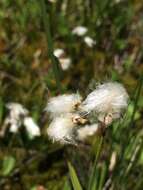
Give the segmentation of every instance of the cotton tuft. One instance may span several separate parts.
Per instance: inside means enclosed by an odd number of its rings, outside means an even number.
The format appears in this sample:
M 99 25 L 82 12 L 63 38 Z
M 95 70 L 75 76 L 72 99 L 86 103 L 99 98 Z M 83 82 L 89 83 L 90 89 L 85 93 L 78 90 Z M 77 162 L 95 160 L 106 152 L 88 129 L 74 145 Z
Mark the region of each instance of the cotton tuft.
M 11 133 L 17 133 L 20 125 L 17 124 L 19 123 L 14 122 L 16 123 L 12 122 L 9 130 Z
M 98 124 L 94 124 L 90 125 L 85 125 L 85 126 L 78 129 L 77 132 L 77 138 L 78 140 L 83 141 L 87 138 L 95 134 L 98 130 Z
M 84 37 L 84 41 L 88 47 L 92 48 L 96 43 L 96 41 L 91 38 L 92 37 L 86 36 Z
M 27 131 L 28 135 L 32 138 L 37 137 L 35 136 L 40 136 L 40 130 L 38 126 L 34 121 L 33 118 L 29 117 L 25 117 L 23 123 Z
M 50 124 L 47 130 L 47 132 L 51 140 L 52 138 L 53 142 L 58 141 L 63 144 L 70 144 L 70 143 L 72 144 L 74 140 L 73 139 L 73 131 L 76 124 L 73 121 L 73 119 L 74 115 L 72 114 L 65 114 L 59 117 L 56 117 Z
M 89 112 L 92 111 L 94 111 L 100 114 L 100 115 L 105 114 L 111 113 L 114 116 L 120 115 L 120 112 L 127 107 L 128 103 L 128 95 L 125 89 L 120 83 L 114 82 L 108 82 L 101 85 L 98 85 L 96 89 L 88 95 L 84 102 L 82 103 L 81 108 L 82 109 Z
M 20 105 L 22 104 L 11 102 L 13 103 L 7 103 L 6 106 L 10 111 L 10 114 L 12 118 L 16 118 L 20 116 L 20 115 L 25 116 L 28 114 L 28 110 L 27 109 L 22 106 L 24 105 Z
M 9 110 L 9 116 L 6 118 L 5 123 L 6 125 L 10 125 L 10 132 L 15 133 L 17 132 L 22 123 L 22 118 L 28 115 L 28 113 L 29 113 L 27 109 L 23 107 L 24 106 L 18 103 L 10 102 L 12 103 L 7 103 L 6 106 Z
M 67 57 L 68 58 L 60 58 L 59 60 L 62 70 L 65 71 L 69 69 L 71 65 L 71 59 Z
M 62 95 L 58 95 L 60 96 L 50 98 L 47 105 L 45 109 L 45 111 L 49 112 L 52 119 L 53 118 L 59 116 L 62 114 L 66 113 L 70 113 L 74 111 L 79 104 L 80 104 L 82 99 L 80 95 L 78 94 L 71 94 L 69 95 L 66 94 Z
M 54 52 L 54 54 L 58 59 L 61 66 L 61 68 L 63 71 L 68 70 L 71 65 L 72 61 L 70 57 L 66 57 L 65 55 L 65 51 L 62 49 L 55 49 Z
M 66 52 L 62 49 L 58 48 L 59 49 L 55 49 L 53 53 L 57 58 L 58 58 L 62 57 L 65 53 Z
M 72 34 L 79 36 L 82 36 L 86 34 L 88 30 L 86 27 L 82 26 L 78 26 L 76 27 L 72 30 Z
M 29 111 L 25 108 L 24 107 L 24 106 L 18 103 L 12 103 L 14 102 L 6 104 L 6 106 L 9 110 L 9 114 L 5 121 L 5 125 L 10 125 L 10 127 L 9 131 L 12 133 L 17 133 L 19 129 L 22 125 L 24 125 L 28 134 L 31 138 L 34 138 L 36 136 L 40 136 L 40 130 L 39 128 L 32 118 L 28 116 Z

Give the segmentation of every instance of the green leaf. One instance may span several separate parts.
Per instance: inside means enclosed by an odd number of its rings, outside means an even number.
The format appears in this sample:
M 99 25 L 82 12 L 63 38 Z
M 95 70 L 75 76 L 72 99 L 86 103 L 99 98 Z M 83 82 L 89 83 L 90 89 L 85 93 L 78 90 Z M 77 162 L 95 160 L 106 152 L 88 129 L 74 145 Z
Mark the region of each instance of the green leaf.
M 101 168 L 101 172 L 100 177 L 98 190 L 102 190 L 103 189 L 103 185 L 105 181 L 106 174 L 107 168 L 106 169 L 106 164 L 104 163 Z
M 128 114 L 131 119 L 131 117 L 132 116 L 134 109 L 134 103 L 131 103 L 128 107 Z M 136 111 L 134 115 L 134 120 L 136 120 L 140 118 L 141 116 L 140 112 L 137 110 Z
M 139 162 L 142 166 L 143 164 L 143 151 L 141 151 L 139 158 Z
M 71 187 L 68 180 L 65 181 L 67 182 L 65 182 L 63 190 L 71 190 Z
M 68 162 L 69 172 L 70 172 L 70 176 L 74 190 L 82 190 L 82 188 L 76 173 L 74 167 L 70 164 L 72 163 Z
M 97 149 L 95 160 L 93 164 L 93 166 L 89 180 L 88 186 L 88 190 L 91 190 L 92 188 L 92 186 L 95 181 L 96 171 L 97 173 L 96 169 L 97 171 L 97 165 L 99 157 L 101 152 L 103 141 L 103 137 L 100 137 L 100 139 Z
M 12 156 L 6 156 L 3 161 L 2 168 L 2 174 L 5 176 L 9 175 L 10 173 L 13 169 L 15 165 L 16 161 L 14 157 Z

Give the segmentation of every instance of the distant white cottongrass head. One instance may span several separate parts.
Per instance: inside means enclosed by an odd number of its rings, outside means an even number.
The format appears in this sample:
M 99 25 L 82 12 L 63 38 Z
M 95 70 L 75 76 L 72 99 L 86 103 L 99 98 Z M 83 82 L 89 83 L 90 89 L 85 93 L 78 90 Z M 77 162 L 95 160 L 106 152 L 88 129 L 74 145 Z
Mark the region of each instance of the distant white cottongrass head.
M 17 133 L 19 129 L 20 126 L 16 123 L 11 123 L 11 125 L 9 129 L 10 132 L 13 133 Z
M 10 115 L 12 118 L 16 118 L 20 116 L 21 114 L 21 116 L 25 116 L 29 113 L 27 109 L 25 108 L 24 107 L 24 106 L 18 103 L 10 102 L 12 103 L 7 103 L 6 106 L 9 110 L 10 111 Z
M 83 36 L 87 33 L 88 29 L 86 27 L 82 26 L 78 26 L 76 27 L 72 30 L 72 34 L 79 36 Z
M 59 60 L 62 70 L 65 71 L 69 69 L 71 65 L 71 63 L 72 63 L 70 58 L 66 57 L 68 58 L 60 58 Z
M 84 41 L 88 47 L 92 48 L 96 43 L 96 41 L 91 38 L 92 37 L 86 36 L 84 37 Z
M 45 109 L 45 111 L 49 112 L 52 119 L 53 118 L 59 116 L 62 114 L 74 112 L 74 111 L 79 104 L 80 104 L 82 99 L 80 95 L 78 94 L 63 94 L 65 95 L 61 95 L 54 97 L 50 98 L 48 101 L 47 105 Z
M 34 118 L 29 117 L 25 117 L 23 123 L 29 136 L 29 137 L 33 138 L 37 136 L 40 136 L 40 131 L 39 127 L 35 122 L 33 119 Z
M 68 70 L 70 67 L 72 62 L 70 57 L 66 57 L 65 55 L 65 51 L 64 50 L 59 48 L 60 49 L 56 49 L 54 50 L 54 54 L 58 59 L 60 64 L 63 71 Z
M 87 139 L 89 137 L 94 135 L 95 133 L 96 135 L 96 131 L 97 133 L 99 126 L 98 128 L 98 124 L 94 124 L 90 125 L 85 125 L 85 126 L 78 129 L 77 132 L 77 138 L 78 140 L 83 141 Z
M 19 129 L 22 125 L 24 125 L 29 136 L 32 138 L 36 136 L 39 136 L 40 134 L 40 130 L 39 128 L 32 118 L 28 116 L 29 111 L 25 108 L 24 107 L 24 106 L 18 103 L 12 103 L 14 102 L 6 104 L 6 106 L 9 110 L 9 114 L 5 121 L 6 126 L 7 125 L 10 125 L 9 131 L 13 133 L 17 133 Z
M 53 53 L 57 58 L 58 58 L 62 57 L 65 53 L 64 49 L 57 48 L 59 49 L 55 49 Z
M 18 132 L 19 128 L 20 127 L 22 123 L 21 116 L 24 117 L 28 115 L 28 110 L 22 105 L 21 104 L 12 102 L 13 103 L 7 103 L 6 106 L 9 111 L 9 114 L 5 121 L 6 126 L 7 125 L 10 125 L 10 129 L 9 127 L 10 132 L 14 133 Z
M 73 132 L 76 125 L 76 123 L 74 121 L 74 117 L 76 117 L 76 115 L 74 114 L 65 114 L 60 116 L 53 119 L 53 120 L 50 124 L 47 130 L 47 131 L 49 138 L 53 140 L 54 143 L 56 141 L 61 143 L 64 144 L 74 144 L 74 140 L 73 136 L 74 132 Z
M 97 86 L 97 87 L 94 91 L 90 93 L 82 104 L 81 108 L 86 111 L 91 112 L 89 111 L 94 111 L 102 115 L 103 114 L 109 114 L 109 113 L 116 117 L 120 115 L 121 111 L 127 107 L 128 103 L 128 95 L 125 89 L 122 84 L 115 82 L 109 82 L 102 84 Z

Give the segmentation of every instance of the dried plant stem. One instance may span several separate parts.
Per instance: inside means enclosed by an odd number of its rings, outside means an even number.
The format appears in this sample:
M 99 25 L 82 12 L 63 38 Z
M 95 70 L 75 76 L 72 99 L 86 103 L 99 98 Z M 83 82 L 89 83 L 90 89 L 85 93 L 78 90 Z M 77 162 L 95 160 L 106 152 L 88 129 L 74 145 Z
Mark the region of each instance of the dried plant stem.
M 60 73 L 58 64 L 58 60 L 56 58 L 53 54 L 53 45 L 50 29 L 50 18 L 49 13 L 46 12 L 46 7 L 45 0 L 40 0 L 39 3 L 40 1 L 41 9 L 42 19 L 45 31 L 47 41 L 48 51 L 48 55 L 52 63 L 53 69 L 54 74 L 58 90 L 61 91 L 61 87 L 59 73 Z

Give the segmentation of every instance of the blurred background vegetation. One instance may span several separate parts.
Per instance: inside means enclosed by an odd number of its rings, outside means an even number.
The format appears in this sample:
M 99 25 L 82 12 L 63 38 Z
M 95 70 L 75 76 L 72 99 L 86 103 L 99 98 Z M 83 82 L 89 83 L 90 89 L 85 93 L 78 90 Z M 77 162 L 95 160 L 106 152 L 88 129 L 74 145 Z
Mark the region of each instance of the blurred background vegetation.
M 143 144 L 142 140 L 143 136 L 143 93 L 142 89 L 143 65 L 143 0 L 137 0 L 58 0 L 54 2 L 39 0 L 1 0 L 0 3 L 0 127 L 2 127 L 4 119 L 8 113 L 4 105 L 8 102 L 18 102 L 22 104 L 30 110 L 31 115 L 39 125 L 42 131 L 42 135 L 33 140 L 29 139 L 23 131 L 15 135 L 8 133 L 3 137 L 0 138 L 0 190 L 7 190 L 79 190 L 83 189 L 94 190 L 108 189 L 117 190 L 143 190 Z M 95 160 L 97 156 L 100 138 L 96 137 L 89 139 L 86 145 L 80 145 L 78 148 L 70 146 L 61 146 L 57 144 L 53 144 L 49 141 L 45 131 L 48 126 L 48 119 L 43 110 L 46 104 L 47 98 L 61 93 L 74 92 L 79 92 L 84 96 L 93 89 L 97 83 L 111 80 L 121 82 L 126 88 L 130 96 L 130 103 L 127 112 L 122 120 L 110 126 L 104 138 L 98 162 Z M 55 48 L 63 48 L 72 61 L 71 67 L 65 71 L 60 68 L 56 69 L 56 75 L 61 86 L 62 90 L 57 87 L 52 59 L 58 64 L 57 59 L 50 54 Z M 79 37 L 72 34 L 73 28 L 81 25 L 88 28 L 88 36 L 92 37 L 97 43 L 92 47 L 88 47 L 83 41 L 83 37 Z M 114 168 L 109 168 L 115 157 L 116 162 Z M 52 36 L 47 35 L 47 27 L 49 27 Z

